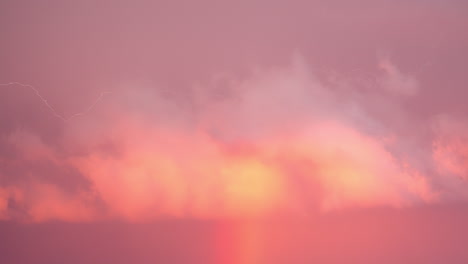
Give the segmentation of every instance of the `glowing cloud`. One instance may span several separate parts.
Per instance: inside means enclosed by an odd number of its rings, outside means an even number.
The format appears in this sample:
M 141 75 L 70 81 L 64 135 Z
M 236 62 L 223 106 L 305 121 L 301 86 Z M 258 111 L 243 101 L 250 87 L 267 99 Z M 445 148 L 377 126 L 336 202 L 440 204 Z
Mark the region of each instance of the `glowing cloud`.
M 5 218 L 11 215 L 8 201 L 12 200 L 27 212 L 26 218 L 35 221 L 58 219 L 73 221 L 86 221 L 98 218 L 121 218 L 132 221 L 149 220 L 160 217 L 240 217 L 313 210 L 335 210 L 346 207 L 393 206 L 398 207 L 421 203 L 440 201 L 447 190 L 433 187 L 435 167 L 442 174 L 447 173 L 463 177 L 466 173 L 466 145 L 463 140 L 440 133 L 433 140 L 433 164 L 420 165 L 431 153 L 409 157 L 398 152 L 408 144 L 407 139 L 389 125 L 387 121 L 411 122 L 411 115 L 405 115 L 404 108 L 399 106 L 399 95 L 415 95 L 418 91 L 417 80 L 404 74 L 387 59 L 380 63 L 383 73 L 375 83 L 383 89 L 359 90 L 358 84 L 341 79 L 318 76 L 300 55 L 296 55 L 289 66 L 254 71 L 249 78 L 240 79 L 225 77 L 227 81 L 193 87 L 189 101 L 190 107 L 153 90 L 138 88 L 136 94 L 127 89 L 115 92 L 112 100 L 103 101 L 101 110 L 67 125 L 55 146 L 48 146 L 41 138 L 26 131 L 19 130 L 11 134 L 5 141 L 23 157 L 24 161 L 37 166 L 42 163 L 80 175 L 84 185 L 71 192 L 62 190 L 61 184 L 53 181 L 46 183 L 28 181 L 11 182 L 7 188 L 0 189 L 0 217 Z M 8 188 L 15 188 L 21 195 L 12 195 Z M 424 146 L 420 141 L 410 142 Z

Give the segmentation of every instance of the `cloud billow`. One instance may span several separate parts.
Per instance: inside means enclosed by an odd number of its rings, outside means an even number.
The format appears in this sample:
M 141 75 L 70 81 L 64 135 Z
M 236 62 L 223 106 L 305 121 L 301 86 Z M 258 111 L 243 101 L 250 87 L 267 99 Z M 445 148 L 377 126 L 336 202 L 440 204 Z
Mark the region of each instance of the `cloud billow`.
M 296 54 L 288 65 L 258 69 L 243 77 L 220 76 L 213 81 L 188 87 L 188 97 L 182 100 L 162 94 L 159 89 L 136 85 L 117 90 L 91 112 L 70 122 L 60 124 L 60 134 L 51 141 L 30 127 L 14 127 L 2 135 L 1 143 L 14 151 L 1 156 L 0 219 L 87 221 L 112 218 L 139 221 L 168 217 L 208 218 L 258 216 L 280 213 L 297 214 L 364 207 L 388 206 L 401 207 L 463 199 L 466 195 L 462 188 L 467 172 L 466 124 L 452 115 L 436 116 L 422 120 L 406 105 L 424 89 L 415 77 L 405 73 L 387 58 L 380 60 L 380 70 L 373 74 L 371 83 L 317 72 L 302 56 Z

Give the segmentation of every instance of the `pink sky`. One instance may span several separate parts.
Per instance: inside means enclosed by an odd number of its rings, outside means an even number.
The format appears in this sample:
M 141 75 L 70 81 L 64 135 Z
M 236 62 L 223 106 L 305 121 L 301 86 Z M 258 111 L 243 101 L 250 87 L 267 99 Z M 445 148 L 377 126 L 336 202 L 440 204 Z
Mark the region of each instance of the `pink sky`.
M 8 234 L 0 239 L 0 254 L 9 263 L 50 263 L 54 261 L 78 263 L 105 263 L 116 257 L 123 263 L 293 263 L 346 263 L 350 257 L 361 263 L 466 263 L 468 255 L 460 249 L 468 231 L 460 223 L 468 213 L 468 119 L 466 65 L 468 58 L 468 5 L 462 1 L 415 0 L 411 1 L 203 1 L 48 1 L 6 1 L 0 4 L 0 231 Z M 86 242 L 67 241 L 61 246 L 55 240 L 68 235 Z M 198 229 L 205 229 L 207 238 L 199 238 Z M 142 237 L 150 229 L 151 238 Z M 101 250 L 94 247 L 107 242 Z M 45 251 L 34 249 L 41 244 Z

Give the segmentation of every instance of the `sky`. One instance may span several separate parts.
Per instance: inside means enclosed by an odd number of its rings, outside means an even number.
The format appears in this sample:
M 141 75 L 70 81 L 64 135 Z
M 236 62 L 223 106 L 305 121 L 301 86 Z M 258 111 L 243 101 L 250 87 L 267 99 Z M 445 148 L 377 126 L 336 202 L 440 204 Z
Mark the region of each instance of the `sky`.
M 468 5 L 463 1 L 414 0 L 410 1 L 369 0 L 351 1 L 211 1 L 33 1 L 0 1 L 0 235 L 0 259 L 8 263 L 274 263 L 347 263 L 351 259 L 359 263 L 466 263 L 468 255 L 463 249 L 468 232 L 463 224 L 468 215 L 468 118 L 466 67 L 468 56 Z

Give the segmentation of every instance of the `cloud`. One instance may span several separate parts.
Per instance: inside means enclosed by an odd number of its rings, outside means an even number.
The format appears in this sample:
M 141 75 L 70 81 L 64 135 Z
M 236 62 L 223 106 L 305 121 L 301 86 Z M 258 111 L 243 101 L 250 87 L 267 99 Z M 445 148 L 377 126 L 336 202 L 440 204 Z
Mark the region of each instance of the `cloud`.
M 416 79 L 411 76 L 407 75 L 403 73 L 390 61 L 388 57 L 385 57 L 380 59 L 379 67 L 385 72 L 385 76 L 380 79 L 381 84 L 383 89 L 386 89 L 388 92 L 399 95 L 408 96 L 416 95 L 419 90 L 419 84 Z
M 466 182 L 468 175 L 468 124 L 466 121 L 455 116 L 448 116 L 447 114 L 438 116 L 434 119 L 433 128 L 435 135 L 432 144 L 432 156 L 436 170 L 439 176 L 440 182 L 444 187 L 452 190 L 451 194 L 447 197 L 458 200 L 467 198 L 467 194 L 465 190 Z
M 458 138 L 466 131 L 457 127 L 462 121 L 443 122 L 439 131 L 427 141 L 405 135 L 434 127 L 432 119 L 421 125 L 402 102 L 402 97 L 418 95 L 419 85 L 414 78 L 401 72 L 388 58 L 380 62 L 382 73 L 376 83 L 380 89 L 367 90 L 343 77 L 337 76 L 331 81 L 324 81 L 330 76 L 321 76 L 298 54 L 287 66 L 258 69 L 242 79 L 222 75 L 212 83 L 200 84 L 189 89 L 185 97 L 171 97 L 157 89 L 138 87 L 125 87 L 113 94 L 112 100 L 102 101 L 98 111 L 65 125 L 62 133 L 52 146 L 30 131 L 17 130 L 3 139 L 21 155 L 4 158 L 11 169 L 0 192 L 0 217 L 9 218 L 15 210 L 23 212 L 22 217 L 34 221 L 57 219 L 68 221 L 87 221 L 104 218 L 114 218 L 136 221 L 150 220 L 160 217 L 238 217 L 282 213 L 339 210 L 343 208 L 386 206 L 402 207 L 424 203 L 441 202 L 455 186 L 447 184 L 440 188 L 440 181 L 445 182 L 442 174 L 466 176 L 466 138 Z M 19 181 L 11 180 L 14 174 L 37 174 Z M 79 175 L 79 179 L 70 180 L 73 187 L 65 187 L 70 175 Z M 22 195 L 12 195 L 10 188 L 17 190 Z M 8 204 L 9 199 L 18 205 L 14 208 Z M 50 178 L 47 173 L 59 176 Z
M 4 220 L 12 218 L 11 217 L 11 213 L 9 208 L 9 204 L 11 200 L 22 200 L 22 193 L 20 189 L 13 187 L 0 187 L 0 220 Z
M 8 195 L 6 190 L 2 188 L 1 190 L 0 188 L 0 220 L 6 219 L 8 216 L 7 217 L 8 209 Z

